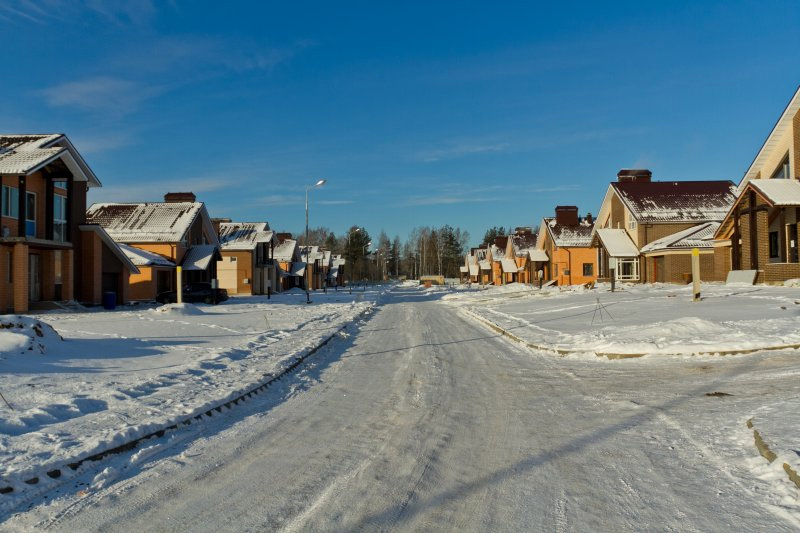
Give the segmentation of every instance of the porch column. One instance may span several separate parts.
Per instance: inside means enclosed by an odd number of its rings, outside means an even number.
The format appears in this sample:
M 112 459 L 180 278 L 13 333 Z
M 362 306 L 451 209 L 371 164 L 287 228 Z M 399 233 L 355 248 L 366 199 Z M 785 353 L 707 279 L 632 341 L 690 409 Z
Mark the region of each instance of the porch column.
M 54 182 L 49 176 L 45 181 L 45 239 L 49 240 L 53 240 L 54 234 Z
M 74 252 L 71 248 L 62 252 L 62 300 L 69 301 L 74 299 Z
M 55 269 L 54 250 L 43 250 L 40 252 L 41 264 L 41 297 L 43 301 L 53 301 L 55 294 Z
M 14 245 L 12 265 L 13 271 L 13 309 L 14 313 L 26 313 L 29 308 L 29 254 L 28 245 L 24 243 L 18 243 Z
M 68 242 L 73 242 L 73 238 L 78 239 L 79 235 L 72 235 L 73 231 L 72 225 L 73 219 L 74 189 L 74 180 L 72 175 L 70 174 L 67 179 L 67 188 L 66 211 L 65 218 L 66 222 L 65 239 Z
M 129 267 L 123 266 L 119 281 L 118 303 L 124 304 L 130 301 L 130 295 L 129 297 L 130 287 L 130 272 Z
M 23 237 L 27 236 L 26 235 L 26 176 L 20 175 L 18 178 L 18 190 L 19 194 L 18 199 L 18 236 Z
M 9 302 L 13 285 L 8 283 L 10 262 L 9 258 L 13 248 L 5 246 L 0 246 L 0 313 L 4 313 L 8 312 Z

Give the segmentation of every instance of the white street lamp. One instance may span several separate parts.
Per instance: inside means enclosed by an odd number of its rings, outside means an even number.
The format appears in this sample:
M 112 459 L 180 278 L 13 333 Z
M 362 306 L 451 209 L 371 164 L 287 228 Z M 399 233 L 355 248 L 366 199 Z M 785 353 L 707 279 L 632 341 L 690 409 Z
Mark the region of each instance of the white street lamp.
M 307 299 L 307 303 L 311 303 L 310 297 L 309 286 L 311 279 L 309 268 L 309 255 L 310 251 L 309 240 L 308 207 L 309 205 L 308 198 L 310 189 L 322 187 L 326 183 L 327 179 L 319 179 L 314 185 L 306 186 L 305 189 L 305 214 L 306 230 L 305 232 L 306 236 L 305 240 L 306 250 L 305 273 L 306 281 L 305 286 Z

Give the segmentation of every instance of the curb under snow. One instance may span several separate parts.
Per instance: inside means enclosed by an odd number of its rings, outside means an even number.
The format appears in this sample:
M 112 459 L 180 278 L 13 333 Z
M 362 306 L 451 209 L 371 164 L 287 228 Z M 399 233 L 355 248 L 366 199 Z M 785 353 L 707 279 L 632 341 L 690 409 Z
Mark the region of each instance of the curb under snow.
M 534 343 L 517 336 L 501 326 L 482 316 L 462 307 L 461 311 L 475 320 L 480 322 L 504 336 L 508 337 L 517 342 L 522 344 L 531 349 L 555 353 L 562 356 L 577 354 L 593 353 L 599 357 L 606 357 L 611 360 L 634 358 L 639 358 L 651 354 L 645 353 L 613 353 L 574 349 L 558 348 L 552 345 L 543 345 Z M 772 351 L 800 349 L 800 343 L 796 344 L 790 344 L 730 350 L 697 351 L 689 353 L 683 352 L 659 352 L 658 356 L 712 356 L 743 355 L 766 351 Z
M 356 315 L 349 321 L 325 337 L 317 344 L 301 351 L 302 355 L 288 356 L 285 361 L 290 363 L 277 374 L 264 374 L 270 378 L 260 382 L 252 383 L 244 388 L 244 392 L 234 391 L 225 398 L 211 401 L 196 408 L 193 414 L 183 415 L 149 430 L 144 434 L 107 449 L 78 455 L 70 459 L 65 459 L 59 463 L 32 469 L 28 475 L 21 476 L 23 484 L 0 480 L 0 508 L 4 507 L 4 503 L 13 503 L 1 501 L 4 496 L 15 496 L 24 494 L 26 486 L 37 486 L 43 478 L 60 479 L 62 474 L 76 471 L 85 463 L 89 461 L 96 462 L 112 455 L 135 449 L 141 442 L 154 438 L 161 438 L 168 432 L 203 420 L 203 417 L 211 418 L 214 412 L 221 413 L 224 406 L 228 410 L 265 390 L 271 385 L 293 371 L 304 361 L 330 342 L 337 335 L 374 310 L 375 306 L 371 306 Z M 19 503 L 14 501 L 12 507 Z
M 748 428 L 753 430 L 754 442 L 756 448 L 760 455 L 766 459 L 771 464 L 778 458 L 778 454 L 773 451 L 764 439 L 760 432 L 754 427 L 753 418 L 748 419 L 746 424 Z M 782 466 L 790 481 L 800 488 L 800 476 L 795 468 L 794 468 L 787 462 L 783 462 Z

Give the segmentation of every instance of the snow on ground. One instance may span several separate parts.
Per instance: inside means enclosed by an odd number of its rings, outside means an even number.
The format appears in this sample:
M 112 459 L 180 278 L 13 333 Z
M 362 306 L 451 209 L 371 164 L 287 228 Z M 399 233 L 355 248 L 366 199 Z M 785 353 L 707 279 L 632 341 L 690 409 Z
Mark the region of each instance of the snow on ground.
M 790 347 L 800 343 L 800 283 L 787 283 L 785 287 L 729 285 L 711 283 L 702 285 L 702 301 L 692 302 L 692 287 L 672 284 L 624 285 L 612 293 L 606 283 L 589 290 L 583 286 L 538 288 L 517 284 L 488 288 L 477 286 L 443 293 L 442 299 L 451 305 L 492 324 L 531 344 L 603 366 L 603 373 L 617 366 L 650 368 L 668 377 L 677 368 L 689 365 L 710 368 L 701 361 L 721 361 L 720 353 L 729 353 L 723 359 L 751 358 L 754 366 L 770 367 L 761 380 L 763 390 L 744 389 L 722 392 L 720 398 L 732 394 L 752 397 L 750 402 L 734 408 L 738 401 L 729 401 L 732 411 L 738 415 L 736 425 L 720 428 L 709 420 L 697 420 L 701 427 L 711 428 L 708 438 L 717 446 L 726 441 L 752 456 L 747 465 L 762 479 L 780 480 L 781 493 L 796 506 L 798 493 L 788 479 L 782 464 L 788 463 L 796 472 L 800 471 L 800 351 Z M 749 419 L 778 458 L 771 464 L 757 454 L 752 430 L 745 427 Z M 618 362 L 597 358 L 598 354 L 638 355 L 642 357 Z
M 800 291 L 790 287 L 703 285 L 701 302 L 692 302 L 691 286 L 658 284 L 652 285 L 627 285 L 612 293 L 607 285 L 600 284 L 595 290 L 582 287 L 535 289 L 521 285 L 514 284 L 480 291 L 471 291 L 445 296 L 452 304 L 460 306 L 509 331 L 519 338 L 547 349 L 586 354 L 679 355 L 774 348 L 800 344 Z
M 27 317 L 6 316 L 0 324 L 0 392 L 11 407 L 0 401 L 0 488 L 9 484 L 19 488 L 23 481 L 73 461 L 108 449 L 204 411 L 267 379 L 374 305 L 378 291 L 344 292 L 313 293 L 313 305 L 306 304 L 304 292 L 264 297 L 235 297 L 220 305 L 188 304 L 126 306 L 113 311 L 53 312 Z

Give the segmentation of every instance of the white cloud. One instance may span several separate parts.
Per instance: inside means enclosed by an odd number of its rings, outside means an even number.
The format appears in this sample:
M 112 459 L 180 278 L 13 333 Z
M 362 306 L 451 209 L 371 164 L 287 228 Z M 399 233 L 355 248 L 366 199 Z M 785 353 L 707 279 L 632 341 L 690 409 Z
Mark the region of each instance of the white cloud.
M 471 155 L 503 152 L 509 149 L 508 143 L 474 143 L 468 142 L 466 143 L 455 143 L 439 148 L 424 150 L 417 153 L 417 158 L 427 162 L 433 162 L 445 159 L 452 159 Z
M 45 89 L 41 91 L 48 104 L 54 107 L 71 107 L 86 111 L 99 111 L 122 115 L 129 113 L 138 107 L 141 103 L 162 93 L 164 89 L 159 87 L 149 86 L 142 83 L 126 79 L 102 76 L 75 81 L 65 82 Z

